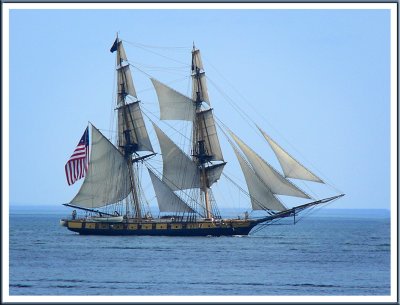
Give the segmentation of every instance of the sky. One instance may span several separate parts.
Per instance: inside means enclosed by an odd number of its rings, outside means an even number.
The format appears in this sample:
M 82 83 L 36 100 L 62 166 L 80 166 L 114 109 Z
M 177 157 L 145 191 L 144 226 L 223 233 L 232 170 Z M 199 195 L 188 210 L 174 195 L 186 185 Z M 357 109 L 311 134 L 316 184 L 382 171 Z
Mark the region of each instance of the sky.
M 242 9 L 134 9 L 98 9 L 94 6 L 87 9 L 13 9 L 9 11 L 9 100 L 2 101 L 9 104 L 9 126 L 2 132 L 9 132 L 9 204 L 55 205 L 70 202 L 80 185 L 68 186 L 64 171 L 64 165 L 73 151 L 89 121 L 102 130 L 108 131 L 115 102 L 115 55 L 109 51 L 117 32 L 123 41 L 130 63 L 139 69 L 132 68 L 136 89 L 143 106 L 152 113 L 158 112 L 155 94 L 143 70 L 188 95 L 188 78 L 190 71 L 191 49 L 194 43 L 202 52 L 211 102 L 215 115 L 265 158 L 278 168 L 278 164 L 267 144 L 255 130 L 255 122 L 300 161 L 332 186 L 326 194 L 346 193 L 344 197 L 329 206 L 333 208 L 367 208 L 390 209 L 391 173 L 391 150 L 390 21 L 390 11 L 386 9 Z M 229 172 L 243 180 L 232 150 L 227 146 L 223 154 L 229 165 Z M 247 121 L 236 111 L 239 106 L 253 121 Z M 307 191 L 320 185 L 298 183 Z M 154 132 L 147 120 L 147 127 L 154 141 Z

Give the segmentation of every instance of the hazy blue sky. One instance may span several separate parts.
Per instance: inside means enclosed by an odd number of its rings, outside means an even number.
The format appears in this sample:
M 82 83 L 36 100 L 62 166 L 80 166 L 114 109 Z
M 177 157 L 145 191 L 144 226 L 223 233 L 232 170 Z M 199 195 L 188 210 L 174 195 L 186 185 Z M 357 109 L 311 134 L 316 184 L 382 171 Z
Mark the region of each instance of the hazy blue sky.
M 193 40 L 202 51 L 212 105 L 217 116 L 250 144 L 264 157 L 272 156 L 270 149 L 250 125 L 244 122 L 231 106 L 232 102 L 247 110 L 252 119 L 301 161 L 347 195 L 330 206 L 340 208 L 390 208 L 390 10 L 128 10 L 34 10 L 30 9 L 10 11 L 10 127 L 10 203 L 49 204 L 56 205 L 70 201 L 76 192 L 76 187 L 68 187 L 63 168 L 89 121 L 102 129 L 108 130 L 113 106 L 115 55 L 109 52 L 117 31 L 122 39 L 127 41 L 125 47 L 128 57 L 133 64 L 145 63 L 141 67 L 162 65 L 175 68 L 176 75 L 168 75 L 164 70 L 151 69 L 151 74 L 167 83 L 189 74 L 190 52 Z M 139 80 L 139 72 L 133 69 L 136 88 L 145 108 L 154 107 L 156 99 L 148 80 Z M 230 147 L 226 147 L 225 157 L 230 164 L 237 164 Z M 144 52 L 137 44 L 183 48 L 150 48 L 151 52 Z M 160 62 L 156 53 L 164 53 L 178 61 Z M 242 173 L 232 167 L 229 171 L 240 177 Z

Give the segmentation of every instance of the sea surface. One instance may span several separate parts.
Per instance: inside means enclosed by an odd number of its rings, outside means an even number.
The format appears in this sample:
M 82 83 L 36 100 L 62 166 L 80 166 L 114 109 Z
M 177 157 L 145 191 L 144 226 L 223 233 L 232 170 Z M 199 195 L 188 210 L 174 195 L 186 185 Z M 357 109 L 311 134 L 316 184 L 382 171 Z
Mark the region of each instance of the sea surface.
M 34 295 L 93 295 L 147 296 L 172 295 L 178 296 L 209 295 L 247 295 L 256 296 L 273 295 L 278 296 L 302 295 L 341 296 L 390 295 L 390 222 L 389 213 L 362 213 L 355 211 L 339 212 L 333 210 L 302 219 L 294 226 L 292 220 L 282 225 L 272 225 L 248 237 L 156 237 L 144 236 L 136 237 L 80 236 L 59 225 L 59 219 L 65 215 L 57 211 L 52 213 L 28 210 L 11 211 L 9 233 L 9 282 L 10 296 Z

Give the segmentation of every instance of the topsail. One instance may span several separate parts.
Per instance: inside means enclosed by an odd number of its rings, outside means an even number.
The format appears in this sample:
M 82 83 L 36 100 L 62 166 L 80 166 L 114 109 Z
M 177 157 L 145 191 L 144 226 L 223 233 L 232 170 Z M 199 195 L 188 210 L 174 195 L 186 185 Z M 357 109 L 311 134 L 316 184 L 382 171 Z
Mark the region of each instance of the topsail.
M 208 109 L 197 113 L 199 123 L 201 131 L 200 131 L 203 135 L 206 153 L 211 156 L 209 160 L 216 161 L 224 161 L 218 137 L 215 123 L 214 118 L 212 113 L 212 109 Z
M 133 103 L 127 104 L 118 108 L 118 120 L 119 142 L 119 147 L 126 147 L 128 144 L 136 146 L 134 148 L 135 151 L 154 151 L 148 135 L 139 104 L 139 102 L 135 102 Z

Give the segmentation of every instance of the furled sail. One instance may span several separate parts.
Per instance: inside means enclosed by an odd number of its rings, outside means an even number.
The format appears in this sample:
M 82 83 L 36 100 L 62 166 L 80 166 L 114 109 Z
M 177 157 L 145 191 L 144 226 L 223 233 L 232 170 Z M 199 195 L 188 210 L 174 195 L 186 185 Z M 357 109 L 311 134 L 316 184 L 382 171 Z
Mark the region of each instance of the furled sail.
M 149 169 L 148 169 L 152 182 L 155 191 L 160 212 L 194 212 L 187 204 L 168 187 L 168 185 L 161 180 Z
M 199 98 L 200 100 L 205 102 L 209 105 L 210 105 L 205 74 L 203 70 L 203 66 L 200 53 L 200 50 L 196 49 L 193 51 L 192 60 L 192 77 L 193 79 L 198 77 L 199 78 L 199 82 L 195 81 L 193 82 L 192 95 L 193 100 L 197 100 L 197 91 L 199 94 Z
M 323 183 L 325 183 L 322 180 L 305 167 L 296 160 L 288 153 L 283 149 L 264 132 L 261 128 L 257 126 L 260 131 L 271 147 L 277 157 L 279 162 L 286 177 L 290 178 L 294 178 Z
M 268 186 L 271 191 L 275 194 L 292 196 L 310 199 L 310 197 L 305 193 L 281 175 L 275 169 L 259 156 L 248 146 L 241 140 L 231 131 L 229 129 L 229 133 L 248 159 L 254 170 L 262 181 Z
M 91 152 L 88 170 L 84 181 L 78 193 L 70 203 L 76 206 L 88 208 L 94 208 L 101 207 L 118 202 L 127 197 L 131 190 L 131 186 L 129 180 L 129 172 L 126 160 L 119 150 L 105 137 L 101 133 L 101 132 L 92 125 L 92 139 Z
M 195 105 L 193 100 L 180 93 L 160 82 L 155 79 L 151 78 L 152 82 L 157 94 L 160 108 L 160 120 L 180 120 L 193 121 L 194 116 L 195 112 Z
M 283 211 L 287 209 L 273 194 L 269 188 L 260 180 L 253 170 L 247 163 L 240 154 L 234 146 L 232 145 L 240 165 L 246 181 L 251 199 L 251 202 L 253 210 L 263 210 L 267 209 L 279 211 Z
M 129 143 L 138 145 L 135 151 L 153 151 L 152 145 L 149 138 L 143 118 L 141 110 L 138 101 L 133 103 L 124 105 L 118 108 L 118 120 L 119 142 L 119 146 L 123 147 Z
M 203 135 L 205 147 L 207 154 L 212 156 L 210 160 L 217 161 L 223 161 L 222 151 L 221 150 L 214 119 L 212 112 L 212 109 L 209 109 L 196 113 L 201 131 L 199 132 Z
M 196 188 L 200 186 L 200 179 L 199 170 L 195 163 L 160 129 L 154 122 L 153 125 L 160 145 L 163 162 L 163 180 L 173 191 L 192 188 Z

